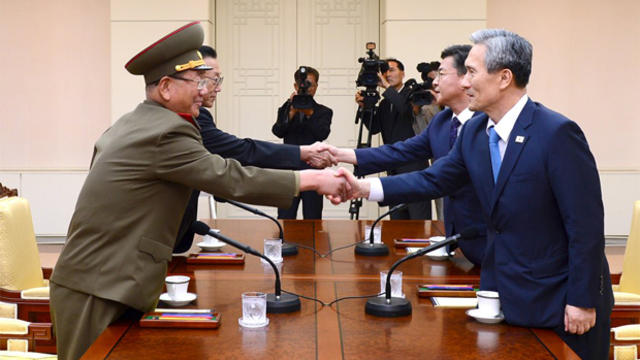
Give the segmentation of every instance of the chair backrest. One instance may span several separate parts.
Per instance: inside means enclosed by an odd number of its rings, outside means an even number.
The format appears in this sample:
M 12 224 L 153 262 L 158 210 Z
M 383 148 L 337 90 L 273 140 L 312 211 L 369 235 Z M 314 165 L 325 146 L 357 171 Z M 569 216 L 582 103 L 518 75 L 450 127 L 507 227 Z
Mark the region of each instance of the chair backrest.
M 35 238 L 31 213 L 28 200 L 18 197 L 9 197 L 0 199 L 0 288 L 19 291 L 35 287 L 41 287 L 44 283 L 39 254 Z
M 640 294 L 640 266 L 637 264 L 640 264 L 640 200 L 634 202 L 634 206 L 631 227 L 628 239 L 626 245 L 625 253 L 623 261 L 623 271 L 620 279 L 620 283 L 619 291 L 629 293 Z

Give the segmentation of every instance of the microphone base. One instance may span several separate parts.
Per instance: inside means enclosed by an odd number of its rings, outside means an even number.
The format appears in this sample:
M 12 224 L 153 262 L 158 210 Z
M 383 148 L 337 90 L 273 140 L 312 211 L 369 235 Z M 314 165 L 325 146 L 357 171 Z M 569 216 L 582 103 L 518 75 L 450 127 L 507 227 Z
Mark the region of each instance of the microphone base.
M 412 311 L 411 303 L 407 300 L 403 298 L 393 297 L 390 298 L 391 302 L 387 303 L 387 298 L 383 296 L 381 297 L 372 298 L 367 301 L 365 308 L 366 313 L 374 316 L 383 317 L 398 317 L 411 315 Z
M 284 242 L 283 241 L 281 252 L 283 257 L 288 256 L 293 256 L 298 254 L 298 249 L 296 245 L 290 243 Z
M 300 300 L 298 296 L 285 293 L 281 293 L 280 299 L 276 299 L 276 295 L 272 293 L 267 294 L 267 313 L 286 313 L 298 311 L 301 309 L 301 304 Z
M 387 245 L 383 243 L 377 243 L 364 242 L 358 243 L 355 247 L 355 254 L 366 256 L 385 256 L 389 254 L 389 250 Z

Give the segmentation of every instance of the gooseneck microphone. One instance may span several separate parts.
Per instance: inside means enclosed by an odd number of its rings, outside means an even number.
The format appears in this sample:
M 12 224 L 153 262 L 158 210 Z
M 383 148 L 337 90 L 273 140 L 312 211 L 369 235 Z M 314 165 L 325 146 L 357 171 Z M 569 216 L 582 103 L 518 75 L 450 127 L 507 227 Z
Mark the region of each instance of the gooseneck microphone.
M 367 301 L 365 308 L 365 312 L 374 316 L 387 317 L 396 317 L 409 315 L 412 312 L 411 303 L 407 300 L 403 298 L 391 297 L 391 276 L 393 271 L 402 263 L 406 261 L 425 254 L 429 252 L 448 245 L 456 243 L 461 239 L 470 239 L 476 237 L 480 234 L 480 230 L 476 228 L 468 228 L 458 234 L 448 237 L 444 240 L 419 250 L 400 259 L 393 264 L 387 273 L 385 288 L 385 297 L 372 298 Z
M 387 245 L 383 243 L 374 243 L 374 232 L 376 224 L 383 218 L 388 215 L 400 210 L 406 208 L 407 204 L 400 204 L 393 207 L 389 210 L 377 218 L 372 225 L 368 242 L 365 241 L 357 244 L 355 248 L 355 253 L 359 255 L 370 256 L 385 256 L 389 254 L 389 250 Z
M 261 258 L 268 262 L 272 267 L 276 277 L 275 284 L 275 294 L 267 294 L 267 313 L 286 313 L 300 310 L 301 304 L 298 296 L 287 293 L 282 293 L 280 275 L 278 269 L 271 259 L 249 246 L 236 241 L 218 232 L 211 231 L 210 227 L 206 224 L 200 221 L 195 221 L 192 225 L 192 229 L 196 234 L 213 236 L 219 240 L 224 242 L 245 252 Z
M 296 255 L 298 252 L 297 246 L 294 244 L 285 242 L 284 236 L 284 232 L 282 226 L 278 220 L 262 211 L 258 209 L 239 202 L 218 197 L 214 196 L 215 200 L 221 203 L 228 203 L 235 206 L 243 209 L 261 217 L 265 217 L 271 220 L 276 223 L 279 229 L 279 237 L 282 241 L 282 247 L 281 251 L 283 256 L 289 256 Z

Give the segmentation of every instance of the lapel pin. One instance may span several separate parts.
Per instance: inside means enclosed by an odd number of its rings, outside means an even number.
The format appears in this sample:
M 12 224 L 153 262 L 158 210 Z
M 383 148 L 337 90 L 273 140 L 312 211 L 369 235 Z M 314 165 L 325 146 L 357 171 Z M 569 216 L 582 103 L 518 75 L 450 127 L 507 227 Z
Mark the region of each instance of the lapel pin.
M 516 136 L 515 141 L 517 143 L 523 143 L 525 139 L 525 137 L 523 136 Z

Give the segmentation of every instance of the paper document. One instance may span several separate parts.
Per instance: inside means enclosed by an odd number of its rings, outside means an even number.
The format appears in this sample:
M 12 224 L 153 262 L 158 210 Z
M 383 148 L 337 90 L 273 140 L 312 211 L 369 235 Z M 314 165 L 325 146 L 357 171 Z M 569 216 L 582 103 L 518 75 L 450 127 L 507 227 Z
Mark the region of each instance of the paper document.
M 477 297 L 432 297 L 431 300 L 435 307 L 458 308 L 473 308 L 477 307 Z

